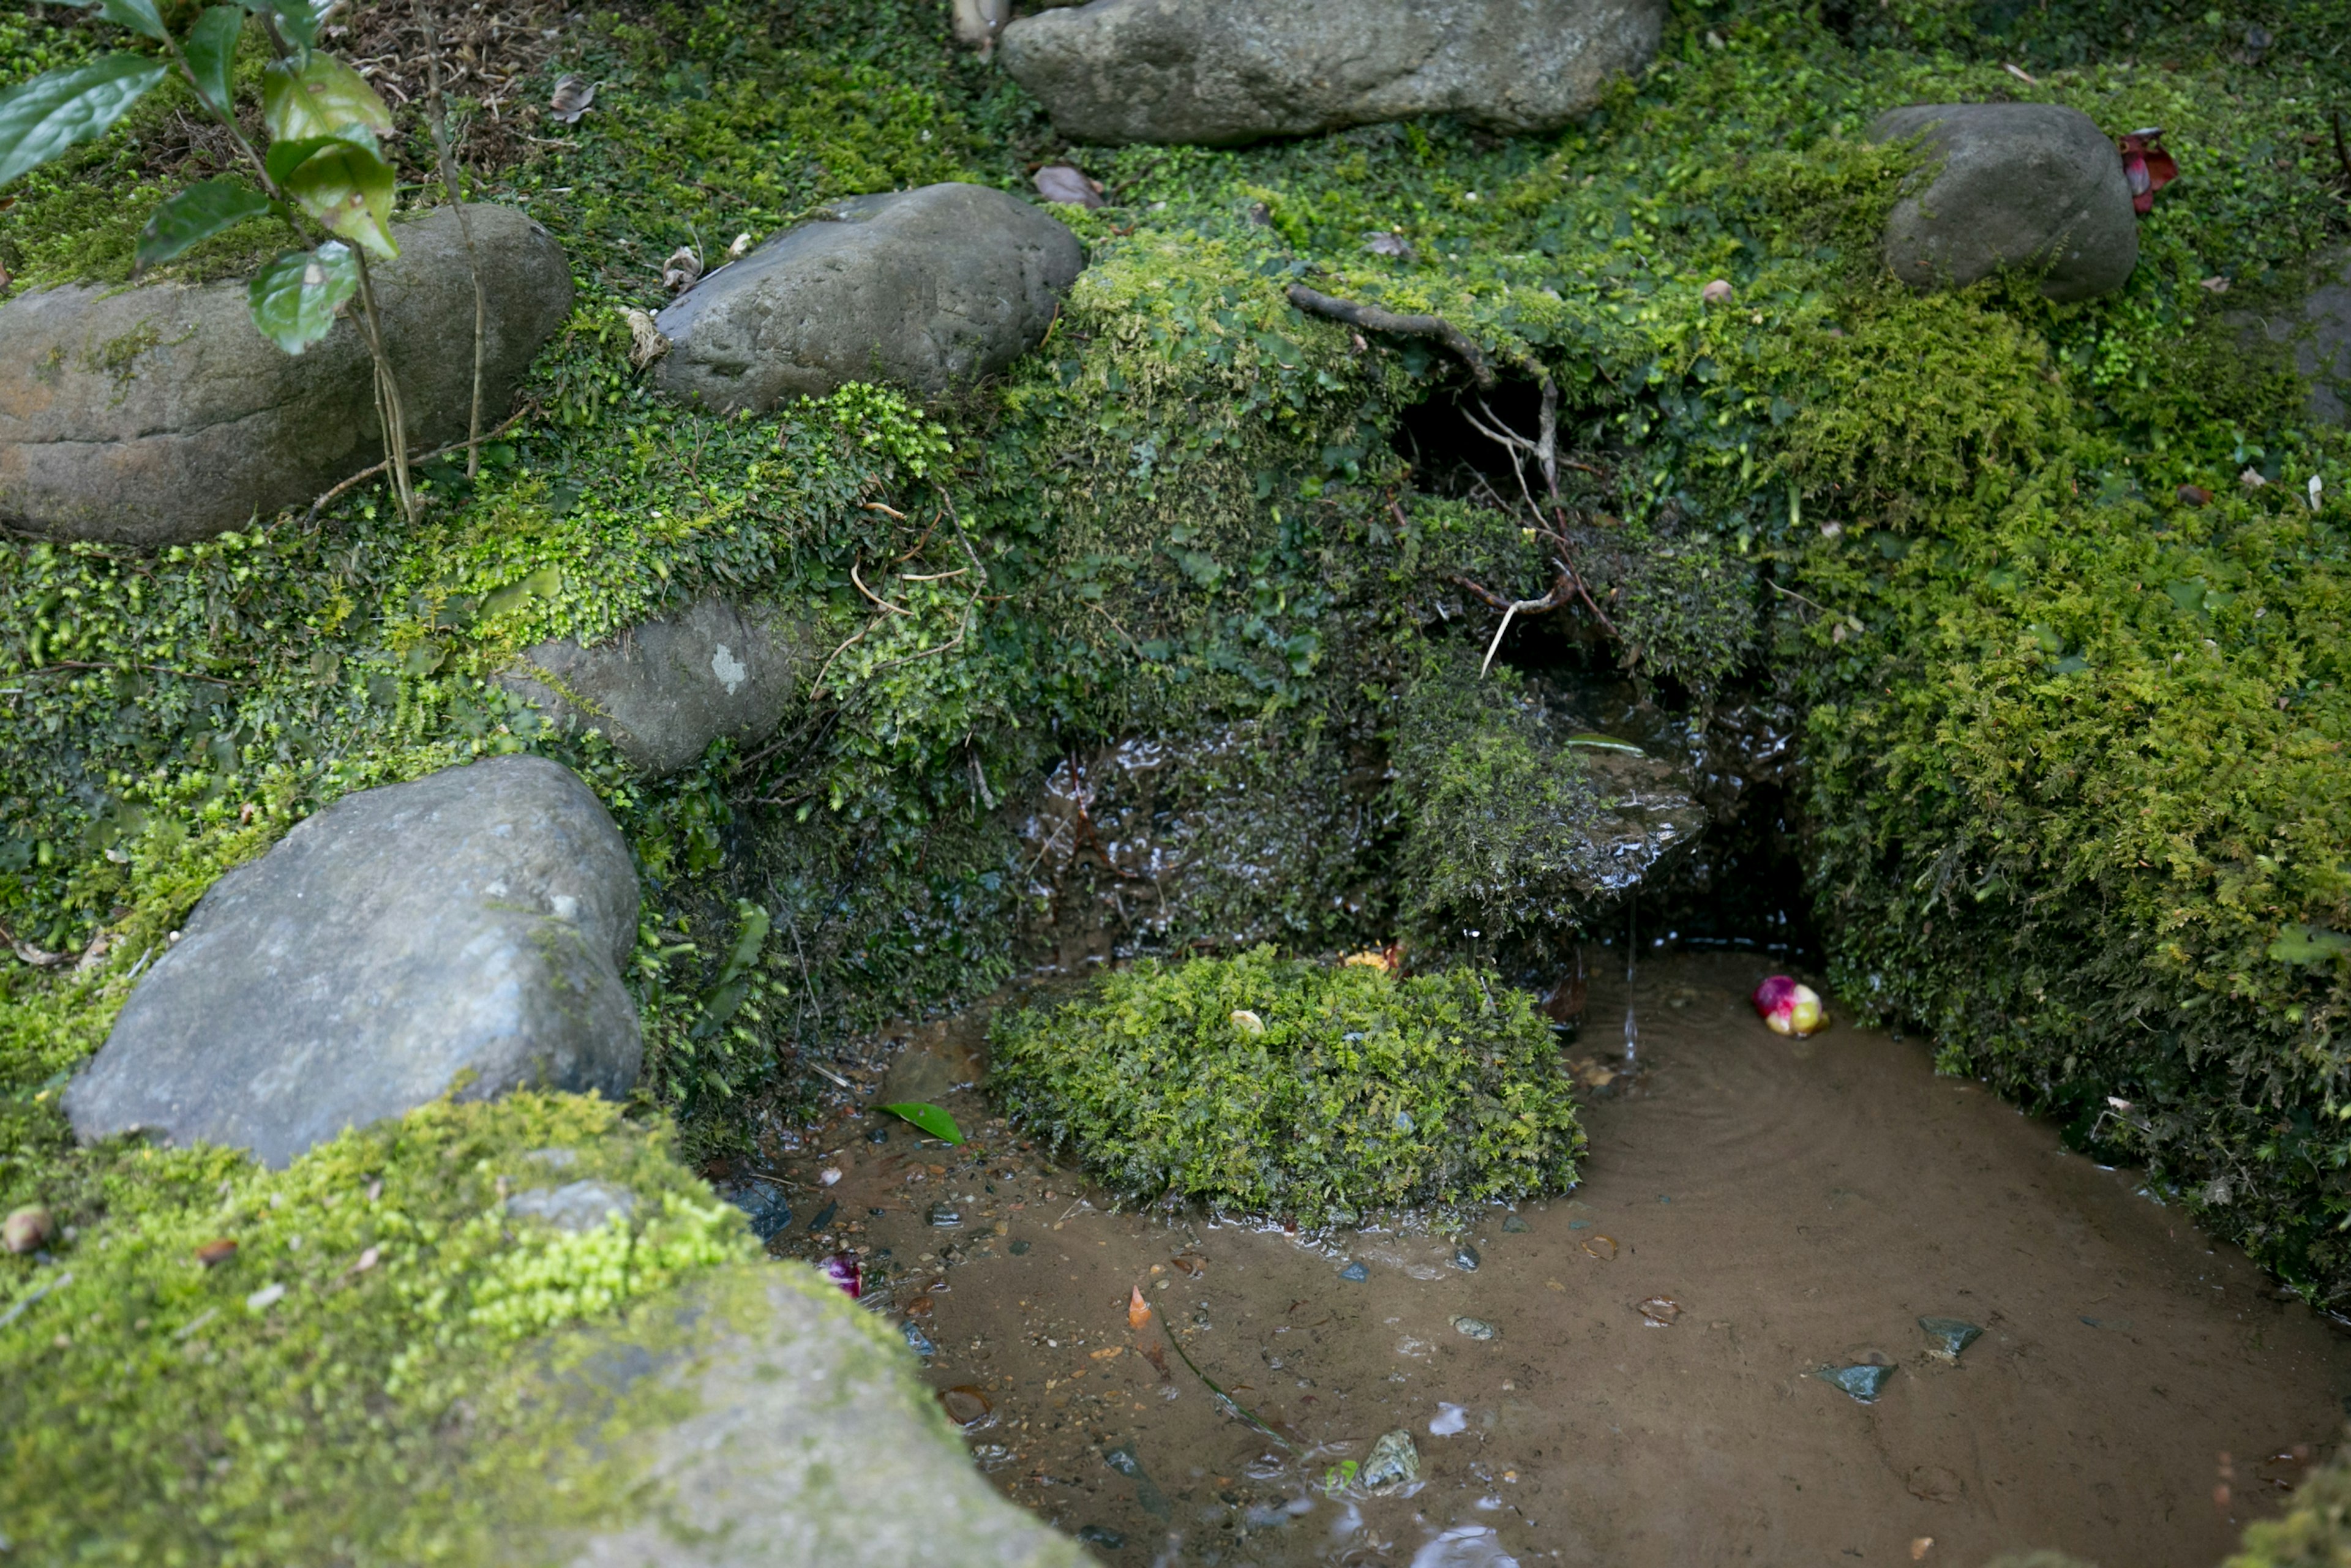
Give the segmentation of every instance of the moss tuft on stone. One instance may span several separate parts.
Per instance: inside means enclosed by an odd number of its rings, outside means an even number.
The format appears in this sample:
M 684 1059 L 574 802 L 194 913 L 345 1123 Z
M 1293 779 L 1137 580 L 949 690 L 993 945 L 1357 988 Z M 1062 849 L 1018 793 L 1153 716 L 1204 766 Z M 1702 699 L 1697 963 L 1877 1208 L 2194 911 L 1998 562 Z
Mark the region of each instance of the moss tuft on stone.
M 1013 1117 L 1135 1201 L 1182 1200 L 1220 1213 L 1273 1216 L 1305 1226 L 1358 1222 L 1380 1211 L 1514 1199 L 1562 1190 L 1573 1183 L 1583 1142 L 1552 1031 L 1526 996 L 1471 969 L 1396 979 L 1377 967 L 1287 960 L 1263 946 L 1231 959 L 1201 958 L 1169 966 L 1150 959 L 1100 977 L 1081 997 L 1001 1015 L 991 1030 L 991 1080 Z

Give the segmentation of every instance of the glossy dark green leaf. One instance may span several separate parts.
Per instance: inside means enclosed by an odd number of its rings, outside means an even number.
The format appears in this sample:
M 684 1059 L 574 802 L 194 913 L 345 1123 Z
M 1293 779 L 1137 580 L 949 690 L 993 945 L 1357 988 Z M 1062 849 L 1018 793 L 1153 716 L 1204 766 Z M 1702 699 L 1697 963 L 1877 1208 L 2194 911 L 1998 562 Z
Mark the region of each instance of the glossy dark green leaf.
M 898 1103 L 879 1106 L 878 1110 L 895 1115 L 934 1136 L 954 1145 L 959 1145 L 967 1141 L 951 1115 L 941 1108 L 925 1103 Z
M 329 138 L 328 144 L 310 155 L 280 182 L 286 195 L 329 231 L 386 260 L 398 254 L 389 228 L 393 202 L 394 172 L 373 149 L 350 141 Z
M 315 46 L 318 30 L 324 18 L 326 6 L 308 0 L 242 0 L 246 10 L 276 19 L 279 35 L 298 49 L 307 51 Z
M 249 308 L 256 326 L 287 353 L 298 354 L 329 333 L 335 322 L 337 309 L 356 292 L 359 279 L 357 256 L 346 245 L 330 240 L 311 251 L 287 253 L 279 256 L 253 279 L 248 291 Z
M 93 7 L 102 18 L 153 40 L 162 41 L 169 37 L 154 0 L 93 0 Z
M 246 16 L 240 5 L 214 5 L 204 12 L 183 41 L 183 49 L 199 93 L 215 110 L 225 113 L 232 98 L 231 77 L 235 56 Z
M 349 126 L 363 126 L 378 136 L 388 135 L 394 130 L 392 113 L 377 92 L 350 67 L 329 56 L 314 53 L 306 61 L 278 60 L 265 68 L 263 89 L 264 123 L 273 140 L 300 140 L 337 135 Z
M 165 64 L 137 55 L 118 53 L 72 68 L 46 73 L 0 96 L 0 188 L 75 145 L 103 134 L 145 93 L 163 78 Z
M 241 181 L 225 177 L 204 181 L 161 203 L 140 234 L 136 251 L 136 265 L 142 268 L 177 256 L 193 246 L 247 219 L 266 214 L 271 209 L 268 199 Z

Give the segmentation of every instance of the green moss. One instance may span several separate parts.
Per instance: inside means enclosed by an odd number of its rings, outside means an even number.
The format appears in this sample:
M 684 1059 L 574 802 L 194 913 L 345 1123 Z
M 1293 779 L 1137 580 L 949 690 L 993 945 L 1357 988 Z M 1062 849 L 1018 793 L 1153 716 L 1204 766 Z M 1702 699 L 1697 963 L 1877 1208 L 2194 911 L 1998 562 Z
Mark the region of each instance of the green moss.
M 494 1104 L 441 1103 L 312 1150 L 282 1172 L 266 1172 L 228 1150 L 112 1147 L 105 1157 L 53 1173 L 41 1194 L 72 1232 L 55 1261 L 0 1260 L 7 1297 L 26 1306 L 0 1333 L 6 1462 L 0 1466 L 0 1504 L 15 1549 L 45 1560 L 264 1563 L 339 1557 L 360 1563 L 486 1557 L 490 1531 L 548 1510 L 526 1492 L 484 1497 L 481 1480 L 549 1441 L 549 1414 L 500 1393 L 498 1374 L 518 1344 L 658 1295 L 681 1278 L 756 1252 L 740 1217 L 673 1161 L 664 1139 L 627 1126 L 609 1102 L 522 1093 Z M 502 1205 L 510 1191 L 596 1179 L 635 1195 L 632 1215 L 582 1235 L 506 1218 Z M 195 1249 L 221 1239 L 236 1243 L 233 1258 L 207 1267 Z M 592 1492 L 565 1509 L 595 1508 Z
M 1396 980 L 1376 967 L 1288 962 L 1263 946 L 1241 956 L 1165 966 L 1151 960 L 1102 977 L 1083 998 L 1000 1016 L 990 1032 L 992 1082 L 1015 1118 L 1138 1202 L 1175 1198 L 1224 1212 L 1280 1216 L 1307 1226 L 1356 1222 L 1379 1210 L 1520 1198 L 1571 1186 L 1584 1142 L 1551 1030 L 1524 996 L 1468 969 Z
M 2297 1490 L 2284 1513 L 2276 1519 L 2254 1522 L 2247 1528 L 2240 1552 L 2231 1556 L 2223 1568 L 2345 1568 L 2351 1563 L 2351 1466 L 2339 1458 L 2313 1472 Z
M 1498 945 L 1573 925 L 1607 874 L 1589 835 L 1604 802 L 1571 751 L 1552 731 L 1537 696 L 1507 667 L 1481 678 L 1466 654 L 1451 662 L 1432 658 L 1396 706 L 1391 751 L 1395 795 L 1405 832 L 1398 859 L 1405 882 L 1403 918 L 1415 941 L 1442 951 L 1493 952 Z

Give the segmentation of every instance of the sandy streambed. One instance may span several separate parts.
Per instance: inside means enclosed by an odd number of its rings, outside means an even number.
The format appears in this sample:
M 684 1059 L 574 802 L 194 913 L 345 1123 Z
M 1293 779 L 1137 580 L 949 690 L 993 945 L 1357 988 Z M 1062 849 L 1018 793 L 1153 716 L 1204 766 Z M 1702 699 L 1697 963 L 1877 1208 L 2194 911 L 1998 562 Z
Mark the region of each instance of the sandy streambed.
M 974 1092 L 946 1087 L 977 1071 L 973 1020 L 920 1030 L 898 1088 L 926 1072 L 975 1140 L 950 1149 L 881 1116 L 852 1116 L 778 1166 L 796 1214 L 773 1249 L 799 1256 L 864 1248 L 870 1301 L 930 1350 L 925 1372 L 995 1484 L 1119 1563 L 1486 1564 L 1978 1563 L 2003 1550 L 2055 1546 L 2111 1568 L 2212 1564 L 2340 1435 L 2351 1390 L 2351 1341 L 2140 1190 L 2134 1172 L 2101 1170 L 1974 1083 L 1934 1077 L 1925 1047 L 1841 1025 L 1806 1042 L 1770 1037 L 1744 1004 L 1759 962 L 1719 953 L 1646 962 L 1635 986 L 1595 984 L 1585 1038 L 1613 1043 L 1628 1000 L 1639 1017 L 1639 1070 L 1589 1092 L 1587 1181 L 1571 1197 L 1484 1212 L 1467 1229 L 1347 1232 L 1321 1238 L 1113 1211 L 1111 1197 L 1020 1147 Z M 1418 1478 L 1374 1491 L 1363 1484 L 1384 1434 L 1411 1433 Z M 1951 1319 L 1983 1331 L 1952 1358 L 1918 1319 Z M 1875 1367 L 1845 1381 L 1879 1393 L 1865 1404 L 1819 1372 Z

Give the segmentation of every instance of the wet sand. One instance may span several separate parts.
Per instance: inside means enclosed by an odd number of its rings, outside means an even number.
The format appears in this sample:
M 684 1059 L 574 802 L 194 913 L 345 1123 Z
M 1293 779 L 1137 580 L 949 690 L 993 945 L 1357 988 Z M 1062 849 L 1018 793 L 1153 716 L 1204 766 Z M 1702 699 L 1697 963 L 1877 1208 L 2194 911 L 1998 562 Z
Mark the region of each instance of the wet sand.
M 2101 1170 L 1975 1083 L 1934 1077 L 1926 1048 L 1840 1024 L 1804 1042 L 1771 1037 L 1744 1002 L 1762 963 L 1748 954 L 1686 954 L 1644 963 L 1635 985 L 1594 983 L 1580 1058 L 1617 1051 L 1627 994 L 1639 1017 L 1639 1071 L 1585 1094 L 1586 1181 L 1573 1196 L 1484 1212 L 1460 1233 L 1372 1231 L 1318 1238 L 1109 1211 L 1113 1199 L 1020 1149 L 968 1090 L 946 1098 L 975 1141 L 954 1150 L 861 1116 L 785 1164 L 803 1216 L 774 1246 L 799 1256 L 860 1245 L 883 1281 L 867 1297 L 934 1346 L 925 1372 L 995 1484 L 1119 1563 L 1657 1564 L 1980 1563 L 2006 1550 L 2056 1547 L 2108 1568 L 2210 1567 L 2340 1437 L 2351 1385 L 2351 1340 L 2141 1191 L 2134 1172 Z M 1396 1428 L 1414 1435 L 1420 1481 L 1371 1496 L 1342 1469 Z M 1984 1332 L 1953 1361 L 1935 1357 L 1920 1316 L 1966 1320 Z M 1873 1362 L 1893 1367 L 1868 1405 L 1813 1374 Z M 977 1037 L 972 1024 L 924 1031 L 930 1053 L 952 1058 Z M 1204 1374 L 1272 1432 L 1257 1431 L 1206 1387 Z

